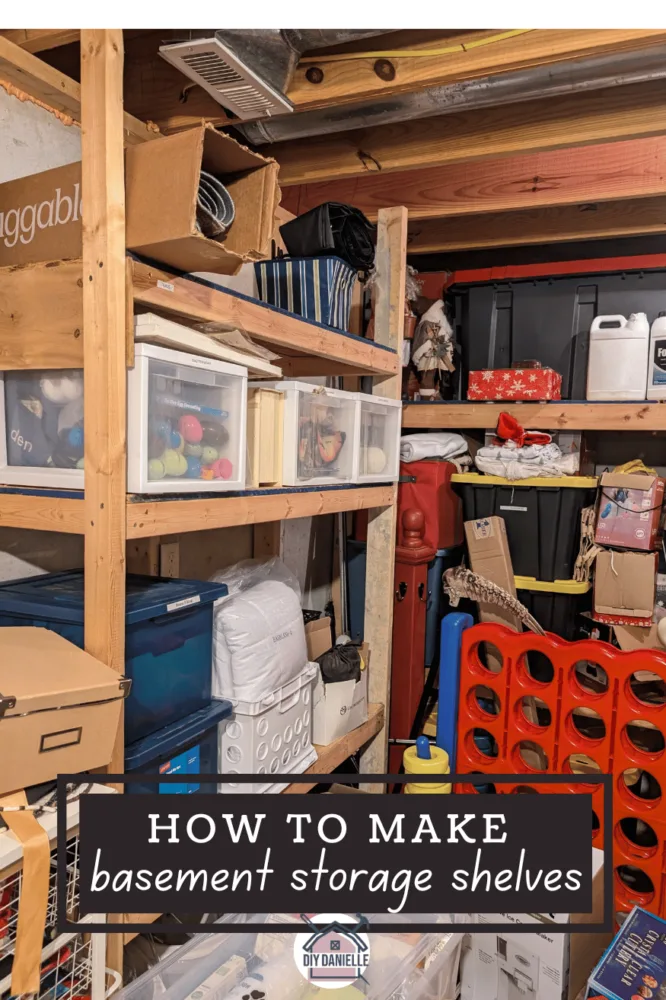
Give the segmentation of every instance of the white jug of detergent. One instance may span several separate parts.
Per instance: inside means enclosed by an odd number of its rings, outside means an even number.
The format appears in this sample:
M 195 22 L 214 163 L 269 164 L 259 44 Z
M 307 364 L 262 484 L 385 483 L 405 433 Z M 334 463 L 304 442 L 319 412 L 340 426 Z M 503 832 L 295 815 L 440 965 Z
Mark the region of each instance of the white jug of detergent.
M 630 314 L 628 319 L 621 315 L 603 315 L 595 317 L 590 330 L 586 399 L 591 400 L 645 400 L 649 352 L 650 328 L 646 313 Z
M 660 312 L 651 327 L 648 368 L 647 389 L 646 395 L 648 399 L 666 399 L 666 312 Z

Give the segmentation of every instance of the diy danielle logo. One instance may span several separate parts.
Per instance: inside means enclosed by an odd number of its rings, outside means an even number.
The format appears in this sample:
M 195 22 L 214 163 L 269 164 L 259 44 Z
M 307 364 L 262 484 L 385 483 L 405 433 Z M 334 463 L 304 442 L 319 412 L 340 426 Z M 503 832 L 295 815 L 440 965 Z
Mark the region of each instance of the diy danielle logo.
M 361 929 L 366 926 L 366 921 L 359 914 L 356 918 L 339 914 L 322 914 L 310 919 L 303 915 L 303 919 L 309 928 L 309 932 L 297 935 L 294 946 L 294 956 L 297 967 L 305 979 L 323 989 L 336 989 L 350 986 L 359 978 L 363 978 L 370 959 L 370 939 Z

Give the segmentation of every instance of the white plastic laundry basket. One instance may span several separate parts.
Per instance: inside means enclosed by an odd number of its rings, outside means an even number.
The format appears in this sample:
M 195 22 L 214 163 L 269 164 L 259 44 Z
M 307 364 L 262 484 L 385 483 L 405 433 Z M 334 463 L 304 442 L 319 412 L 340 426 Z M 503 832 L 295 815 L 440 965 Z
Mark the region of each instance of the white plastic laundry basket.
M 219 725 L 219 773 L 230 776 L 242 773 L 257 774 L 259 780 L 255 783 L 236 783 L 232 780 L 219 784 L 220 793 L 275 793 L 284 790 L 286 783 L 270 782 L 270 775 L 301 773 L 317 760 L 317 754 L 312 743 L 312 708 L 314 683 L 318 666 L 309 662 L 299 676 L 259 702 L 234 702 L 234 715 Z

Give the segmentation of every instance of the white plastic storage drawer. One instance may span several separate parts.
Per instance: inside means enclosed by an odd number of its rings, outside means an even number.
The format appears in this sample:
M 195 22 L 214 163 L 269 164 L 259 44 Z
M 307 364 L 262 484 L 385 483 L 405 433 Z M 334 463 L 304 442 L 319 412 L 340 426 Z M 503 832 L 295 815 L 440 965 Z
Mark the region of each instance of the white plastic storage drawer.
M 209 997 L 213 1000 L 256 998 L 260 1000 L 322 1000 L 338 996 L 336 990 L 320 989 L 301 975 L 294 958 L 294 934 L 281 931 L 280 924 L 301 922 L 296 915 L 227 915 L 218 922 L 222 926 L 233 923 L 235 932 L 197 935 L 181 946 L 173 948 L 151 968 L 117 994 L 118 1000 L 153 1000 L 157 997 L 174 1000 Z M 370 960 L 363 980 L 353 987 L 340 990 L 340 995 L 365 1000 L 454 1000 L 462 935 L 458 933 L 396 934 L 388 933 L 370 933 Z M 438 915 L 401 914 L 399 923 L 436 922 Z M 242 929 L 247 923 L 265 923 L 265 929 L 259 934 Z M 370 924 L 391 923 L 385 916 L 369 914 Z
M 399 453 L 402 405 L 402 401 L 358 392 L 357 397 L 359 437 L 359 443 L 356 449 L 356 467 L 353 481 L 360 483 L 397 481 L 399 474 Z
M 235 783 L 231 780 L 220 785 L 218 790 L 223 793 L 280 792 L 286 787 L 285 783 L 270 782 L 270 775 L 279 774 L 301 773 L 317 760 L 317 754 L 312 744 L 312 707 L 314 682 L 318 668 L 317 664 L 307 664 L 301 675 L 260 701 L 254 703 L 234 701 L 234 717 L 219 724 L 219 772 L 224 775 L 244 773 L 258 775 L 259 779 L 256 783 Z
M 83 370 L 31 370 L 0 372 L 0 483 L 8 485 L 82 489 L 84 484 L 83 461 L 84 447 L 83 424 Z
M 356 394 L 297 381 L 251 383 L 251 385 L 280 390 L 284 393 L 283 444 L 283 486 L 299 486 L 350 483 L 354 481 L 355 451 L 358 439 Z
M 241 366 L 145 344 L 135 346 L 135 367 L 129 371 L 127 403 L 128 423 L 128 491 L 138 493 L 225 491 L 243 489 L 245 485 L 247 381 L 247 369 Z

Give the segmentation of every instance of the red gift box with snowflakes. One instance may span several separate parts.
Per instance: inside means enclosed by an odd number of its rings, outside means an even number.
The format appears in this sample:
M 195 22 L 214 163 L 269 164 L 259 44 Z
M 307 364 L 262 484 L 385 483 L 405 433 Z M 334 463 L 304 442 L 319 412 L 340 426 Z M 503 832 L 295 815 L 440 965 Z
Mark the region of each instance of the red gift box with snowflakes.
M 483 370 L 469 372 L 467 399 L 472 400 L 518 400 L 523 401 L 560 400 L 562 376 L 550 368 L 518 368 L 514 369 Z

